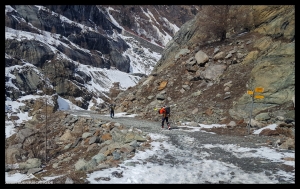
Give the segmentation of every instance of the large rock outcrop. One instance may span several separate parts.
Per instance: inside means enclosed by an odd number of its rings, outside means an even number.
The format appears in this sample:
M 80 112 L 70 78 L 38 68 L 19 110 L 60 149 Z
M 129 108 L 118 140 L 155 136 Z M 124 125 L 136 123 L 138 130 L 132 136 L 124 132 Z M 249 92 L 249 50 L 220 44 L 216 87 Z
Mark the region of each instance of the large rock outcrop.
M 119 95 L 120 110 L 125 109 L 130 112 L 135 107 L 142 107 L 140 116 L 151 119 L 156 119 L 156 113 L 153 108 L 166 104 L 172 105 L 173 118 L 176 121 L 192 120 L 200 122 L 215 123 L 225 119 L 242 120 L 247 123 L 252 112 L 252 118 L 259 114 L 267 112 L 272 118 L 261 122 L 265 124 L 275 122 L 278 116 L 287 119 L 294 119 L 295 71 L 295 6 L 290 5 L 286 6 L 265 5 L 255 6 L 203 6 L 195 18 L 184 24 L 167 45 L 163 52 L 162 57 L 157 64 L 150 77 L 142 79 L 136 86 Z M 263 95 L 263 99 L 254 99 L 253 108 L 251 97 L 246 91 L 253 90 L 257 87 L 265 88 L 263 93 L 257 93 L 253 95 Z M 163 80 L 169 82 L 163 91 L 156 90 Z M 204 62 L 198 65 L 197 61 L 200 51 L 203 58 L 207 56 Z M 149 97 L 164 93 L 164 98 L 157 99 Z M 136 98 L 128 99 L 127 94 L 133 94 Z M 126 101 L 126 108 L 121 106 Z M 216 12 L 216 14 L 209 13 Z

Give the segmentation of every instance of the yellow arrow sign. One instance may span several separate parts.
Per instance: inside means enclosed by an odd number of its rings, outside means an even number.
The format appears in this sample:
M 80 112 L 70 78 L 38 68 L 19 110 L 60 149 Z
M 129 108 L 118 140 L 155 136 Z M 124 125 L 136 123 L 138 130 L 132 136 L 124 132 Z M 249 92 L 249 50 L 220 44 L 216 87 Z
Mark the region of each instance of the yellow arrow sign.
M 261 95 L 257 95 L 255 96 L 254 97 L 254 98 L 259 99 L 263 99 L 265 97 Z
M 263 92 L 264 90 L 264 88 L 262 87 L 256 87 L 255 90 L 255 92 Z

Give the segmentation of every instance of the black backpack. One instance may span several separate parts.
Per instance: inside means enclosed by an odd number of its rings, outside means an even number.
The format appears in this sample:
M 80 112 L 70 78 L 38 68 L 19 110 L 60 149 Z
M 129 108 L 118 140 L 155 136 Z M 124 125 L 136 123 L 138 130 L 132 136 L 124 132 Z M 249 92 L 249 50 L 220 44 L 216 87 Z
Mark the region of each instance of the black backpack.
M 166 108 L 166 114 L 169 115 L 170 115 L 170 107 L 166 107 L 165 110 Z
M 115 104 L 110 104 L 111 111 L 112 110 L 114 110 L 116 106 Z

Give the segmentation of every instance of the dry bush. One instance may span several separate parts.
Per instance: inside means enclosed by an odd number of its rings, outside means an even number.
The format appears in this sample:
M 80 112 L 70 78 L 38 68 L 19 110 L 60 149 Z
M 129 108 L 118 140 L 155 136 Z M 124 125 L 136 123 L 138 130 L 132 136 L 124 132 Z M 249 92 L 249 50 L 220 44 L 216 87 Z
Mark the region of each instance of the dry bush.
M 31 158 L 35 158 L 44 159 L 45 155 L 45 143 L 37 139 L 40 138 L 36 135 L 32 135 L 32 136 L 26 138 L 24 142 L 23 143 L 23 149 L 29 152 L 29 157 Z
M 208 5 L 206 6 L 202 6 L 202 9 L 200 13 L 199 20 L 201 22 L 200 27 L 204 30 L 206 34 L 208 39 L 217 39 L 223 41 L 226 37 L 226 30 L 227 22 L 229 14 L 229 5 Z
M 227 32 L 229 32 L 233 34 L 235 33 L 238 34 L 242 32 L 245 32 L 249 31 L 255 27 L 254 25 L 254 21 L 252 11 L 252 6 L 238 5 L 233 5 L 235 6 L 230 6 L 230 9 L 229 14 L 227 20 Z
M 70 174 L 62 176 L 63 177 L 59 177 L 52 180 L 53 184 L 65 184 L 65 183 L 67 179 L 68 178 L 72 179 L 73 183 L 76 184 L 86 184 L 88 183 L 86 179 L 86 177 L 87 177 L 85 172 L 83 171 L 72 171 Z
M 202 32 L 201 40 L 212 41 L 221 41 L 226 39 L 226 35 L 227 33 L 231 35 L 236 34 L 253 29 L 254 27 L 253 17 L 251 9 L 252 6 L 234 5 L 204 5 L 197 16 L 197 21 L 196 25 L 198 25 L 198 29 L 203 31 Z
M 286 137 L 295 138 L 294 134 L 293 134 L 292 130 L 288 129 L 290 128 L 281 127 L 277 127 L 275 131 L 280 134 L 286 136 Z

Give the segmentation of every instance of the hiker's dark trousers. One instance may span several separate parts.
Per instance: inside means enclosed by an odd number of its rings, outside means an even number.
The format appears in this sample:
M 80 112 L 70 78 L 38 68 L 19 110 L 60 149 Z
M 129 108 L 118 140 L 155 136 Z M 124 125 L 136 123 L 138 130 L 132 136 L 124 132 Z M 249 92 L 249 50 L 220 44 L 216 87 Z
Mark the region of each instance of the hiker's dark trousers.
M 110 111 L 110 117 L 113 118 L 114 116 L 114 111 Z
M 167 125 L 169 125 L 168 118 L 169 117 L 163 117 L 162 120 L 162 126 L 164 126 L 164 122 L 166 121 Z

